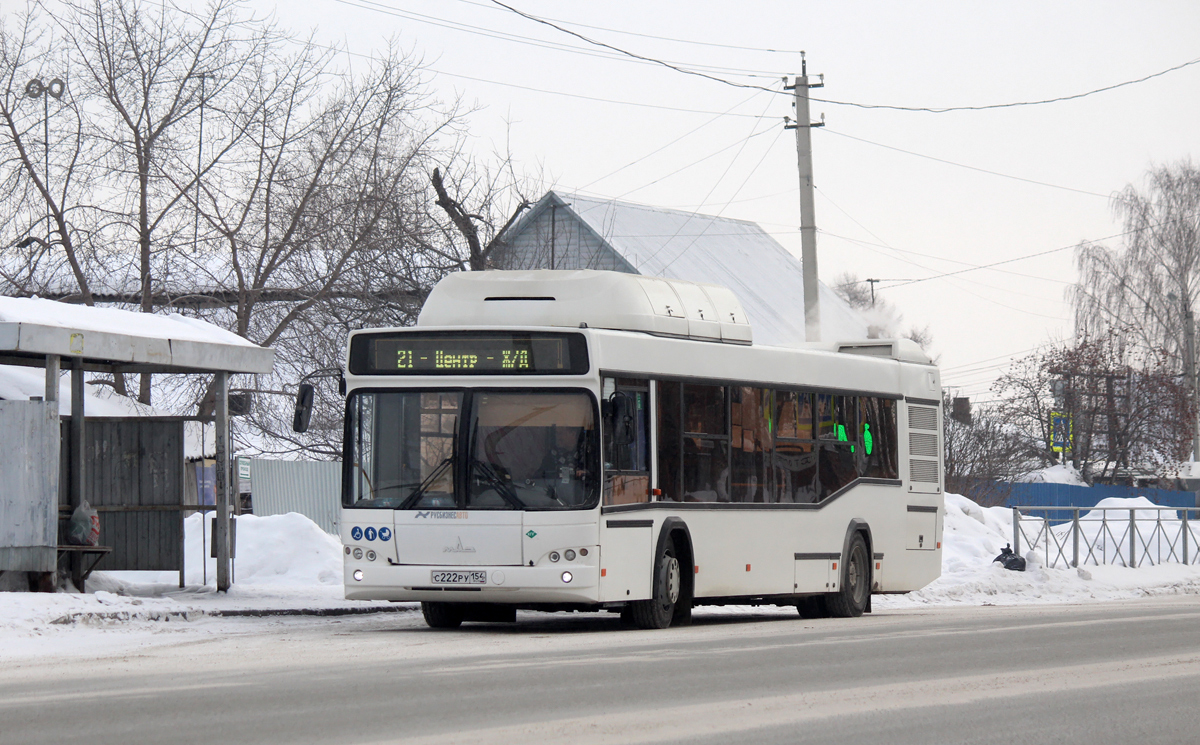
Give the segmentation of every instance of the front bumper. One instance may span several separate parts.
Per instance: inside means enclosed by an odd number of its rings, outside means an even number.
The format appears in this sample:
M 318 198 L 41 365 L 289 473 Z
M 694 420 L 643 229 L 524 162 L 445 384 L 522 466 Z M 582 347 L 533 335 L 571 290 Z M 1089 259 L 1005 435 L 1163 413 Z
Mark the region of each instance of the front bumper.
M 393 565 L 347 561 L 344 568 L 345 598 L 359 600 L 430 601 L 512 604 L 598 603 L 599 594 L 599 570 L 597 566 L 576 562 L 562 562 L 540 566 L 459 566 Z M 432 571 L 487 571 L 487 584 L 471 586 L 452 585 L 435 587 L 431 579 Z M 571 582 L 563 582 L 563 572 L 571 572 Z M 356 580 L 353 573 L 357 570 L 362 572 L 362 580 Z

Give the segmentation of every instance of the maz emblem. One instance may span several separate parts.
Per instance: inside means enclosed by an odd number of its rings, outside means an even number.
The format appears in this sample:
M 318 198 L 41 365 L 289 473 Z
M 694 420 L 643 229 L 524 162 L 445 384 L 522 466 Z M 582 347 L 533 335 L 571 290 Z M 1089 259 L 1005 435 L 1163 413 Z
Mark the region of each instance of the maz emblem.
M 444 552 L 449 553 L 475 553 L 476 549 L 472 547 L 464 547 L 461 540 L 461 537 L 459 537 L 456 545 L 452 547 L 448 546 L 444 548 Z

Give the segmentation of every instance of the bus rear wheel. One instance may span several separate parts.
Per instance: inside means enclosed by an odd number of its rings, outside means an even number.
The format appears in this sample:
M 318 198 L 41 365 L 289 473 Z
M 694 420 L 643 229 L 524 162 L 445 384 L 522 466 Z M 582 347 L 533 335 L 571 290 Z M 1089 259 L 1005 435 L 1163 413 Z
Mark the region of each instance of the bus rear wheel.
M 871 585 L 869 560 L 866 543 L 861 533 L 855 533 L 846 556 L 840 591 L 826 596 L 826 603 L 832 615 L 836 617 L 856 617 L 862 615 L 866 607 Z
M 656 559 L 653 578 L 652 598 L 648 600 L 635 601 L 629 604 L 631 618 L 636 626 L 645 629 L 661 629 L 669 627 L 676 614 L 676 605 L 680 600 L 682 588 L 682 580 L 679 563 L 672 538 L 668 537 L 664 542 L 662 552 Z
M 462 607 L 456 604 L 441 602 L 422 602 L 421 607 L 424 618 L 428 626 L 432 628 L 444 629 L 457 628 L 463 623 L 465 613 Z

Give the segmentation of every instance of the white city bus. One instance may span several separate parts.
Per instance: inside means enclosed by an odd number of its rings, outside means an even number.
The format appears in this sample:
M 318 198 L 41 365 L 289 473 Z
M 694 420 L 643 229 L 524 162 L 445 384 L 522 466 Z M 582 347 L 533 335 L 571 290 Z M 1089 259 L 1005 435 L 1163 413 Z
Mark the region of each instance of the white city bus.
M 356 330 L 349 338 L 341 537 L 345 547 L 346 598 L 420 602 L 428 625 L 453 628 L 466 620 L 514 620 L 516 609 L 614 611 L 641 627 L 660 628 L 690 622 L 692 606 L 707 604 L 794 604 L 802 616 L 855 616 L 870 610 L 870 594 L 917 590 L 940 575 L 942 524 L 941 401 L 939 371 L 916 345 L 905 340 L 814 343 L 799 349 L 757 346 L 737 298 L 724 287 L 601 271 L 493 272 L 451 274 L 433 289 L 414 328 Z

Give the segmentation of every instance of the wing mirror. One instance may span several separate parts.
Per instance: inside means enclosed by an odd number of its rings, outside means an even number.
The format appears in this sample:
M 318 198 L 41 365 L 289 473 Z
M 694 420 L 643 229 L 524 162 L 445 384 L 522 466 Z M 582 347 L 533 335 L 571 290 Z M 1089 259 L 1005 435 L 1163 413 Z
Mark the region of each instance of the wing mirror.
M 629 446 L 635 440 L 633 408 L 633 402 L 629 395 L 621 391 L 616 391 L 604 403 L 602 412 L 608 421 L 609 428 L 612 433 L 613 445 L 617 447 Z
M 296 398 L 295 409 L 292 427 L 294 432 L 301 433 L 308 431 L 314 402 L 314 386 L 308 383 L 304 383 L 299 386 Z

